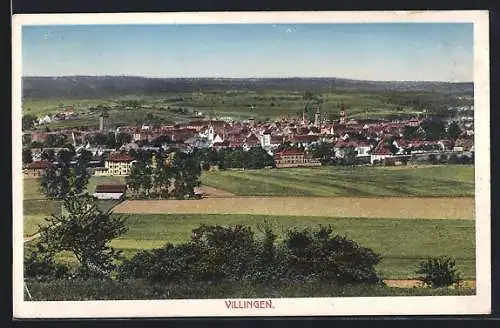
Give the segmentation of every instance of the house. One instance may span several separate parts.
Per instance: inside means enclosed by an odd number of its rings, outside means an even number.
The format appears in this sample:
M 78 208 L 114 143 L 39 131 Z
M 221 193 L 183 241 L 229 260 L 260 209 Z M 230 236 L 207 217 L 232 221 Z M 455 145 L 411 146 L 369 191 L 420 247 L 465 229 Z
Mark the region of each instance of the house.
M 394 155 L 386 144 L 384 139 L 381 139 L 370 155 L 370 164 L 373 164 L 372 165 L 377 162 L 381 162 L 388 158 L 394 157 Z
M 129 175 L 134 161 L 134 158 L 126 154 L 116 153 L 111 153 L 108 158 L 105 162 L 105 169 L 107 169 L 107 175 L 114 176 L 124 176 Z
M 261 146 L 260 141 L 258 137 L 255 134 L 251 133 L 250 135 L 246 137 L 242 146 L 245 151 L 247 151 L 251 148 Z
M 120 200 L 125 198 L 126 190 L 126 185 L 118 184 L 111 184 L 107 185 L 97 185 L 93 196 L 101 200 Z
M 321 166 L 321 163 L 317 160 L 310 157 L 305 151 L 296 149 L 287 149 L 275 154 L 274 157 L 275 163 L 277 168 L 303 167 L 312 166 Z
M 319 143 L 319 137 L 316 135 L 311 135 L 308 134 L 304 135 L 294 135 L 291 139 L 290 137 L 290 141 L 293 145 L 306 147 L 306 148 L 311 146 L 316 145 Z
M 40 177 L 43 171 L 48 168 L 52 167 L 54 165 L 49 161 L 45 160 L 41 160 L 39 161 L 35 161 L 26 165 L 23 170 L 23 173 L 25 177 L 32 177 L 36 178 Z
M 370 151 L 372 150 L 373 146 L 369 143 L 366 141 L 348 141 L 340 140 L 335 143 L 334 148 L 334 152 L 335 150 L 336 157 L 343 158 L 344 156 L 344 150 L 349 147 L 352 147 L 356 151 L 357 157 L 366 157 L 370 156 Z
M 470 152 L 474 151 L 474 139 L 470 138 L 459 138 L 461 139 L 457 139 L 453 148 L 453 151 L 460 152 Z

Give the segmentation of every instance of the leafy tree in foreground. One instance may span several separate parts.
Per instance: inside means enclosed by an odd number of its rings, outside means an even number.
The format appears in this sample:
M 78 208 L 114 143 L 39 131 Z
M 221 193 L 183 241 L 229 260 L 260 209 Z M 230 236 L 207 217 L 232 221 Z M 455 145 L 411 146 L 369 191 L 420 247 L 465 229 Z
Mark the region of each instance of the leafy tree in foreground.
M 39 228 L 40 235 L 39 242 L 48 254 L 56 254 L 65 251 L 72 253 L 80 263 L 80 274 L 96 276 L 108 276 L 115 268 L 114 261 L 122 258 L 120 252 L 109 245 L 110 241 L 122 235 L 128 230 L 124 223 L 124 218 L 112 215 L 110 210 L 104 212 L 98 208 L 97 199 L 89 194 L 71 195 L 64 199 L 64 213 L 46 218 L 47 224 Z
M 456 262 L 452 258 L 445 256 L 437 257 L 430 258 L 425 261 L 420 263 L 417 271 L 416 272 L 417 274 L 421 274 L 420 281 L 426 286 L 434 288 L 446 287 L 450 286 L 454 284 L 459 284 L 461 281 L 460 273 L 458 271 L 455 266 Z

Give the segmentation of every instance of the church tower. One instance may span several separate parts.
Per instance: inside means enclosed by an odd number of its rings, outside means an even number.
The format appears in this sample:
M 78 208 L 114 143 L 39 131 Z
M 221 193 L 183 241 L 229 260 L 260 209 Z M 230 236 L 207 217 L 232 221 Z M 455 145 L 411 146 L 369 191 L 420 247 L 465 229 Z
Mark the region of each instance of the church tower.
M 108 111 L 103 111 L 99 117 L 99 129 L 101 132 L 105 132 L 106 131 L 108 127 L 108 123 L 109 115 L 107 112 Z
M 347 120 L 346 114 L 345 112 L 344 105 L 341 105 L 340 110 L 340 116 L 339 123 L 341 124 L 345 124 Z
M 314 126 L 317 127 L 321 126 L 320 125 L 320 109 L 318 108 L 315 114 Z

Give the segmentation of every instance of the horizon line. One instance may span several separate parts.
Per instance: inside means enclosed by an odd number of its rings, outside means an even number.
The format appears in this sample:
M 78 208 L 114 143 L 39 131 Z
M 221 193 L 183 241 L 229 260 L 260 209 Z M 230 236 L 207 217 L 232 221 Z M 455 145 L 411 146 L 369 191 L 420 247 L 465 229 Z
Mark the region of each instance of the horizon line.
M 284 79 L 334 79 L 355 81 L 362 82 L 387 83 L 393 82 L 406 83 L 436 83 L 459 84 L 474 84 L 474 81 L 454 81 L 432 80 L 378 80 L 360 79 L 344 77 L 326 76 L 304 76 L 260 77 L 227 77 L 205 76 L 194 76 L 164 77 L 140 75 L 112 74 L 97 75 L 87 74 L 72 74 L 68 75 L 22 75 L 21 78 L 65 78 L 88 77 L 124 77 L 133 78 L 156 79 L 209 79 L 213 80 L 217 79 L 222 80 L 252 80 L 250 79 L 259 80 Z

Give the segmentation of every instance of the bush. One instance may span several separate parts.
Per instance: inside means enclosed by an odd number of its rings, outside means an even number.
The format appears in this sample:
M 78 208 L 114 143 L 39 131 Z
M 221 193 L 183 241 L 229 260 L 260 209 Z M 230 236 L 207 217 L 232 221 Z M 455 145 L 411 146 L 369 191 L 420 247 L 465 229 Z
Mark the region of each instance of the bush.
M 43 281 L 49 281 L 49 280 L 65 278 L 69 276 L 69 268 L 59 263 L 55 263 L 53 255 L 47 252 L 43 249 L 43 246 L 38 244 L 37 246 L 26 249 L 27 254 L 24 258 L 24 274 L 26 278 L 34 278 Z
M 444 154 L 440 155 L 439 163 L 440 162 L 442 164 L 446 164 L 448 161 L 448 156 L 445 154 Z
M 295 276 L 306 280 L 335 281 L 341 284 L 354 283 L 369 283 L 373 284 L 382 282 L 376 275 L 375 266 L 382 259 L 370 249 L 362 247 L 355 242 L 339 235 L 332 236 L 333 228 L 321 226 L 319 230 L 313 231 L 308 229 L 300 230 L 292 229 L 288 232 L 284 242 L 286 246 L 286 255 L 285 259 L 287 268 Z
M 380 262 L 380 257 L 371 250 L 360 246 L 353 241 L 338 235 L 332 236 L 332 228 L 321 227 L 317 230 L 303 229 L 290 229 L 282 243 L 276 243 L 277 238 L 269 224 L 258 226 L 263 238 L 257 239 L 250 227 L 239 225 L 232 227 L 202 225 L 193 231 L 191 241 L 187 243 L 178 245 L 167 244 L 163 248 L 139 252 L 131 260 L 125 260 L 118 270 L 118 279 L 144 279 L 151 282 L 206 282 L 215 283 L 241 281 L 265 282 L 278 281 L 295 283 L 309 281 L 328 281 L 342 284 L 351 283 L 367 283 L 372 284 L 380 282 L 373 267 Z
M 436 155 L 435 154 L 431 154 L 428 156 L 428 160 L 430 164 L 434 165 L 438 164 L 438 159 Z
M 434 288 L 447 287 L 461 282 L 460 274 L 455 267 L 455 261 L 449 257 L 445 256 L 440 257 L 436 257 L 430 258 L 425 261 L 420 263 L 419 267 L 416 273 L 425 275 L 419 279 L 423 284 L 424 286 L 428 286 Z

